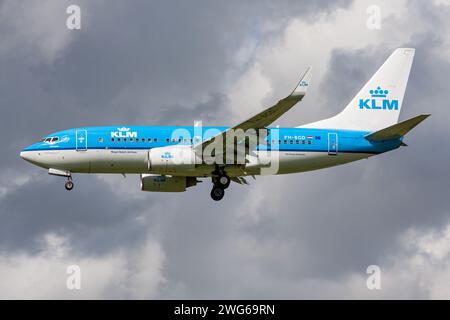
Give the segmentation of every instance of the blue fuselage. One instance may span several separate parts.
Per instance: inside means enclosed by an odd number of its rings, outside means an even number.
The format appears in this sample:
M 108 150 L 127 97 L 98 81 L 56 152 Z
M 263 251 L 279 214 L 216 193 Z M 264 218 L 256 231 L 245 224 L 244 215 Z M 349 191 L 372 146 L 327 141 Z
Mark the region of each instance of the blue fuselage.
M 22 150 L 21 157 L 38 166 L 48 169 L 56 174 L 68 175 L 72 173 L 121 173 L 152 174 L 199 177 L 214 176 L 218 163 L 212 164 L 204 154 L 198 155 L 198 147 L 202 141 L 206 141 L 224 131 L 228 127 L 162 126 L 110 126 L 108 127 L 89 127 L 73 129 L 57 132 Z M 343 130 L 333 130 L 298 128 L 268 128 L 266 132 L 262 132 L 260 136 L 265 138 L 258 140 L 240 163 L 227 163 L 226 170 L 229 176 L 237 176 L 268 174 L 280 174 L 310 171 L 342 164 L 370 157 L 400 147 L 401 139 L 378 142 L 372 142 L 363 137 L 370 132 Z M 275 168 L 268 173 L 263 173 L 264 160 Z M 186 150 L 193 156 L 186 155 Z
M 191 145 L 215 136 L 218 132 L 225 131 L 228 127 L 205 127 L 201 129 L 191 126 L 110 126 L 106 127 L 87 127 L 60 131 L 49 135 L 41 141 L 31 145 L 22 151 L 64 150 L 125 149 L 149 149 L 169 146 L 184 145 Z M 371 142 L 363 137 L 371 132 L 362 131 L 296 128 L 268 128 L 267 136 L 268 144 L 258 144 L 258 150 L 298 151 L 309 152 L 329 152 L 331 147 L 336 148 L 338 153 L 355 153 L 378 154 L 400 147 L 401 139 L 378 142 Z M 54 139 L 46 142 L 45 139 Z

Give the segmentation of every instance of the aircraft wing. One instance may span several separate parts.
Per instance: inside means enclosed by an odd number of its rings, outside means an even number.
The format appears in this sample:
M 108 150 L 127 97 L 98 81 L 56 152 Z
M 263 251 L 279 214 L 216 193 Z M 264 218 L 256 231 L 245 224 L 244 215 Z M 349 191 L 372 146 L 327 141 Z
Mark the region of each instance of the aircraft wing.
M 291 94 L 274 105 L 268 108 L 248 119 L 233 127 L 228 129 L 213 137 L 194 146 L 194 150 L 199 154 L 203 151 L 202 150 L 219 136 L 221 136 L 225 140 L 226 133 L 230 130 L 242 129 L 244 132 L 249 129 L 258 129 L 265 128 L 292 108 L 296 104 L 303 99 L 309 86 L 312 73 L 311 67 L 308 67 L 298 84 Z

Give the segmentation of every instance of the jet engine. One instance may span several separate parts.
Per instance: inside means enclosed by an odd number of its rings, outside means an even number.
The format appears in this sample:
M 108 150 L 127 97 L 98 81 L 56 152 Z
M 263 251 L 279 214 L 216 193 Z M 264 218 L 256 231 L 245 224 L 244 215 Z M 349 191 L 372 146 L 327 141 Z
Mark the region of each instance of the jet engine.
M 149 174 L 142 174 L 141 177 L 141 191 L 160 192 L 183 192 L 189 187 L 197 185 L 197 178 L 195 177 L 169 176 Z

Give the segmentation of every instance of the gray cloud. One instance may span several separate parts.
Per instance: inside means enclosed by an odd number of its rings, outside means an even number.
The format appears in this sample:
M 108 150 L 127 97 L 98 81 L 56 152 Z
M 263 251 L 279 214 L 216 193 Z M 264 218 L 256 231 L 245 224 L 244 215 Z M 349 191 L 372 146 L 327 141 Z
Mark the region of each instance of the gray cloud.
M 155 296 L 159 298 L 264 298 L 341 297 L 349 275 L 363 273 L 369 264 L 390 265 L 385 257 L 403 255 L 405 250 L 398 242 L 398 236 L 410 228 L 438 230 L 447 223 L 450 204 L 447 196 L 449 170 L 447 164 L 450 155 L 446 143 L 449 114 L 441 103 L 446 100 L 446 82 L 450 69 L 450 63 L 442 52 L 447 40 L 445 33 L 436 35 L 445 19 L 445 9 L 440 12 L 430 4 L 413 2 L 410 10 L 433 28 L 421 30 L 397 46 L 415 46 L 417 53 L 401 118 L 427 112 L 434 115 L 405 139 L 410 147 L 349 165 L 316 172 L 279 177 L 259 178 L 249 187 L 233 185 L 222 202 L 214 204 L 209 198 L 209 180 L 181 195 L 141 194 L 136 177 L 100 179 L 88 175 L 76 177 L 76 189 L 69 194 L 62 187 L 62 179 L 50 177 L 18 158 L 19 149 L 48 132 L 82 125 L 131 124 L 191 124 L 193 120 L 203 120 L 205 124 L 227 124 L 231 116 L 225 109 L 229 101 L 225 90 L 248 67 L 245 63 L 236 65 L 235 55 L 247 41 L 266 42 L 278 37 L 292 18 L 304 19 L 313 24 L 318 14 L 349 6 L 349 2 L 308 1 L 216 2 L 134 1 L 125 5 L 121 1 L 81 2 L 84 23 L 80 32 L 60 31 L 55 36 L 53 23 L 38 27 L 17 24 L 10 0 L 0 5 L 0 17 L 11 16 L 8 20 L 0 19 L 0 35 L 9 41 L 0 51 L 0 90 L 2 141 L 1 185 L 7 185 L 7 191 L 0 199 L 0 250 L 6 257 L 22 251 L 33 257 L 45 251 L 42 236 L 52 233 L 67 237 L 75 257 L 104 257 L 122 250 L 138 250 L 149 237 L 158 241 L 165 255 L 164 282 Z M 393 49 L 384 45 L 359 49 L 335 48 L 328 62 L 328 70 L 320 84 L 323 116 L 330 116 L 341 109 Z M 35 2 L 22 2 L 24 11 L 64 25 L 64 2 L 43 12 Z M 55 44 L 51 52 L 42 48 L 43 39 Z M 275 30 L 261 31 L 262 23 L 276 24 Z M 427 296 L 421 288 L 415 288 L 411 296 Z M 17 177 L 29 178 L 27 183 L 14 182 Z M 116 297 L 129 297 L 130 287 Z M 400 23 L 389 17 L 387 27 Z M 339 288 L 324 285 L 328 280 Z
M 144 235 L 148 227 L 138 220 L 139 212 L 145 209 L 143 202 L 132 202 L 127 199 L 113 196 L 110 189 L 91 176 L 77 178 L 80 188 L 74 189 L 75 197 L 60 191 L 64 179 L 56 179 L 56 181 L 50 177 L 32 179 L 6 196 L 0 203 L 0 210 L 2 223 L 0 229 L 0 249 L 11 251 L 19 251 L 28 250 L 34 252 L 41 250 L 39 239 L 46 233 L 57 233 L 71 238 L 74 249 L 90 254 L 102 253 L 122 246 L 139 242 Z M 83 203 L 86 198 L 90 198 L 89 203 Z

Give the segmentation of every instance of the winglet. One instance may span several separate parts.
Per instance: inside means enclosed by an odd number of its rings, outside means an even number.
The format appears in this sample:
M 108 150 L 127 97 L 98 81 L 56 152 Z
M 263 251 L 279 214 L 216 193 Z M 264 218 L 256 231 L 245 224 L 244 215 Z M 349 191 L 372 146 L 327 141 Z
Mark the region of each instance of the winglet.
M 289 96 L 299 98 L 297 97 L 302 97 L 305 95 L 310 84 L 311 79 L 312 75 L 312 67 L 308 67 L 302 77 L 297 86 L 291 94 L 292 95 Z

